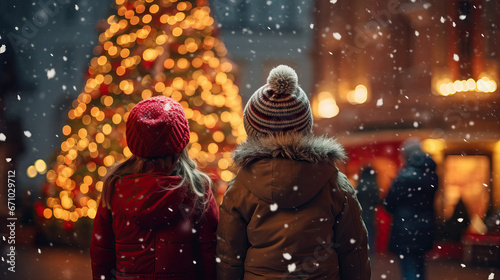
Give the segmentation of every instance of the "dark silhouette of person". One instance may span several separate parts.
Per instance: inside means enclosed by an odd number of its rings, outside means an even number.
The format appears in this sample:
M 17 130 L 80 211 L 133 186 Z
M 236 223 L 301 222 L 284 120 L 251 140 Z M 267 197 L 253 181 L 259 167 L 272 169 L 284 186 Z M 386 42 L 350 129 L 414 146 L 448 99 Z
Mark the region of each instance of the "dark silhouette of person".
M 373 168 L 369 166 L 364 166 L 360 171 L 359 179 L 358 184 L 356 188 L 356 194 L 359 202 L 362 208 L 362 218 L 364 222 L 368 232 L 368 241 L 371 255 L 374 251 L 375 229 L 375 209 L 380 200 L 379 195 L 379 191 L 377 181 L 377 173 Z
M 401 148 L 402 155 L 405 161 L 405 165 L 392 184 L 384 203 L 387 211 L 393 215 L 393 219 L 389 245 L 389 250 L 399 256 L 402 275 L 404 280 L 412 280 L 417 279 L 422 280 L 426 280 L 425 269 L 425 254 L 432 249 L 435 225 L 434 199 L 438 185 L 438 178 L 436 172 L 436 165 L 430 156 L 422 151 L 420 146 L 420 142 L 416 140 L 411 139 L 404 142 Z

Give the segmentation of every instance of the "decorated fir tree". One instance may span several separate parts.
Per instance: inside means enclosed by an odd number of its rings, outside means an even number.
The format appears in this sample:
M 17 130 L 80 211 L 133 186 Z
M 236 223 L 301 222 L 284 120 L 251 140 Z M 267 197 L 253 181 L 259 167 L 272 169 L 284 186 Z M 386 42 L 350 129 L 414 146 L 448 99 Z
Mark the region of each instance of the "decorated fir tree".
M 48 164 L 51 168 L 46 174 L 47 179 L 43 191 L 44 197 L 38 207 L 47 231 L 54 232 L 62 228 L 68 230 L 81 226 L 87 228 L 96 213 L 97 204 L 103 184 L 102 180 L 111 166 L 131 156 L 125 140 L 125 122 L 132 107 L 141 100 L 158 95 L 165 95 L 180 102 L 190 123 L 191 135 L 188 154 L 223 187 L 234 175 L 227 169 L 230 164 L 230 152 L 245 136 L 241 116 L 241 101 L 232 73 L 233 64 L 226 58 L 227 52 L 223 43 L 218 39 L 207 1 L 145 0 L 116 0 L 116 12 L 107 19 L 109 26 L 99 37 L 99 45 L 95 47 L 84 88 L 68 112 L 69 122 L 61 129 L 65 137 L 53 162 Z

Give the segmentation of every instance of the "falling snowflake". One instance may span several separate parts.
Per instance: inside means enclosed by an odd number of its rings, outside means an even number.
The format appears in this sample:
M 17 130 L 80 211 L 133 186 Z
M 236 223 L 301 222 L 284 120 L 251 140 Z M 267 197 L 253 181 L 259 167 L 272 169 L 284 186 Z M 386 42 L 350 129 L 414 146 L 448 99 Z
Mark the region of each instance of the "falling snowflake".
M 292 258 L 292 256 L 288 253 L 283 253 L 283 255 L 284 259 L 289 260 L 293 259 Z
M 336 32 L 335 33 L 334 31 L 333 36 L 336 40 L 340 40 L 342 37 L 340 33 Z
M 453 59 L 458 62 L 459 60 L 459 58 L 458 54 L 453 54 Z
M 288 271 L 291 273 L 295 271 L 296 270 L 296 266 L 295 263 L 292 263 L 288 265 Z
M 38 248 L 38 253 L 41 254 L 41 250 L 42 249 Z
M 381 99 L 378 99 L 376 105 L 377 107 L 381 107 L 383 104 L 383 98 L 379 98 Z
M 350 241 L 351 244 L 353 244 L 357 241 L 356 240 L 351 238 Z
M 47 70 L 47 75 L 48 79 L 51 79 L 55 77 L 56 72 L 54 68 L 52 69 Z
M 0 141 L 5 141 L 6 139 L 6 138 L 5 134 L 1 133 L 0 134 Z
M 442 23 L 443 23 L 447 20 L 445 18 L 441 16 L 440 21 Z
M 270 205 L 270 210 L 273 212 L 277 210 L 278 208 L 278 204 L 276 203 Z
M 21 98 L 20 95 L 17 95 L 17 98 L 20 102 Z
M 32 136 L 31 132 L 29 131 L 24 131 L 24 135 L 29 138 Z
M 466 15 L 460 15 L 459 18 L 461 20 L 465 20 L 466 19 Z
M 494 273 L 490 273 L 488 277 L 488 280 L 493 280 L 495 276 L 495 274 Z
M 6 158 L 7 163 L 8 162 L 11 162 L 12 158 Z
M 217 259 L 215 259 L 217 263 L 220 263 L 221 261 L 222 260 L 218 257 L 215 258 Z
M 6 45 L 2 44 L 0 47 L 0 54 L 4 53 L 6 50 Z
M 310 25 L 310 29 L 313 29 L 314 28 L 314 24 L 312 22 Z

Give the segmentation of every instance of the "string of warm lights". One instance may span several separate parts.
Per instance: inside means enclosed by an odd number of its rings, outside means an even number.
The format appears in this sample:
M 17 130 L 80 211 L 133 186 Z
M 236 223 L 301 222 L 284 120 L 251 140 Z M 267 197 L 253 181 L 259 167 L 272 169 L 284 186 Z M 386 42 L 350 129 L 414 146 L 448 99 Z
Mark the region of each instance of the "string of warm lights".
M 467 80 L 457 80 L 453 82 L 445 82 L 440 84 L 438 88 L 439 90 L 439 94 L 443 96 L 449 96 L 454 94 L 458 92 L 477 92 L 488 93 L 495 92 L 497 88 L 497 85 L 495 81 L 490 79 L 486 77 L 482 77 L 476 81 L 471 78 Z
M 223 181 L 228 182 L 235 175 L 227 169 L 231 165 L 230 150 L 245 138 L 241 114 L 241 98 L 238 94 L 238 87 L 234 84 L 233 67 L 230 61 L 225 58 L 227 52 L 223 43 L 213 35 L 214 29 L 209 7 L 205 1 L 149 0 L 116 0 L 117 14 L 106 19 L 109 26 L 99 37 L 99 44 L 94 51 L 95 56 L 90 62 L 87 79 L 83 90 L 72 104 L 72 109 L 68 111 L 69 124 L 63 127 L 62 132 L 66 139 L 60 144 L 60 151 L 50 169 L 43 160 L 39 160 L 27 170 L 29 178 L 44 173 L 47 180 L 45 205 L 41 215 L 47 219 L 53 218 L 74 222 L 83 217 L 95 218 L 98 199 L 103 186 L 103 179 L 112 165 L 131 156 L 125 140 L 125 125 L 129 112 L 137 102 L 155 95 L 166 95 L 180 102 L 190 123 L 191 131 L 189 154 L 201 167 L 214 174 Z

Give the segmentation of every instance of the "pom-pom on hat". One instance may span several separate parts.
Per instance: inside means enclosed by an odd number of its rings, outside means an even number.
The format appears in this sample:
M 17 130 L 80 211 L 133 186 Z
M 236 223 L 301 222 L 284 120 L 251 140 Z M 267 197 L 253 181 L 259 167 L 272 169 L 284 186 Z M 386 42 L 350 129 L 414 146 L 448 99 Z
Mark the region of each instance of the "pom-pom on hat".
M 174 99 L 163 96 L 156 96 L 142 101 L 135 105 L 128 117 L 126 125 L 126 138 L 128 146 L 132 153 L 137 156 L 147 158 L 178 154 L 185 148 L 189 141 L 190 137 L 190 133 L 188 121 L 185 116 L 182 106 Z
M 267 84 L 258 89 L 251 97 L 245 108 L 243 117 L 245 130 L 249 137 L 256 137 L 280 133 L 297 132 L 306 134 L 312 131 L 313 119 L 309 101 L 307 96 L 304 92 L 298 85 L 298 78 L 296 73 L 291 67 L 284 65 L 280 65 L 271 70 L 267 79 Z

